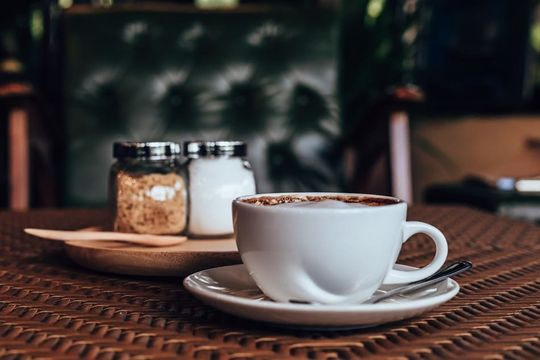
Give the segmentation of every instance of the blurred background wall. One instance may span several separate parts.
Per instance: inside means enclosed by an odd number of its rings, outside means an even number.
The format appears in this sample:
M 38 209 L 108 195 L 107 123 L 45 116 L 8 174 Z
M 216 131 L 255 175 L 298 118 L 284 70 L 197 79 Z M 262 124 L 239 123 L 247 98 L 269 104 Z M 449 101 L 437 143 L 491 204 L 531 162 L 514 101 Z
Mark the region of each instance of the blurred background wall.
M 110 145 L 115 139 L 172 139 L 180 141 L 195 138 L 237 137 L 248 141 L 261 190 L 338 190 L 390 194 L 410 183 L 412 201 L 467 202 L 467 197 L 443 195 L 449 188 L 465 184 L 464 193 L 471 192 L 469 178 L 485 180 L 483 186 L 494 191 L 485 195 L 492 200 L 501 198 L 491 178 L 504 175 L 535 176 L 540 168 L 533 159 L 537 150 L 527 144 L 538 138 L 540 23 L 536 0 L 426 0 L 170 1 L 74 0 L 26 1 L 1 5 L 0 39 L 1 131 L 3 142 L 0 183 L 2 205 L 8 207 L 13 196 L 10 181 L 10 122 L 21 108 L 28 122 L 30 206 L 101 206 L 105 198 L 105 183 L 100 182 L 111 160 Z M 510 163 L 521 163 L 519 170 L 506 166 Z M 435 195 L 430 187 L 437 185 Z

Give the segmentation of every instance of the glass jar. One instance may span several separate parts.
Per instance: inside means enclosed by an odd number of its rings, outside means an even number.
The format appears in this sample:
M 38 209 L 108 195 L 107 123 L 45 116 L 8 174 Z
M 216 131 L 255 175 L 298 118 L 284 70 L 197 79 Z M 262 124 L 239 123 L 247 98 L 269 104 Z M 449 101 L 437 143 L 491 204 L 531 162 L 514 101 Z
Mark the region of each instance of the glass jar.
M 185 171 L 180 161 L 181 149 L 179 144 L 168 142 L 118 142 L 113 145 L 113 155 L 117 161 L 111 166 L 109 184 L 109 194 L 110 204 L 113 211 L 113 230 L 121 232 L 152 234 L 179 234 L 185 232 L 187 221 L 187 191 Z
M 192 237 L 224 237 L 233 235 L 232 210 L 232 200 L 239 196 L 255 194 L 256 190 L 254 175 L 250 165 L 244 158 L 247 154 L 247 146 L 244 142 L 236 141 L 196 141 L 184 143 L 184 155 L 188 157 L 187 168 L 189 183 L 189 194 L 190 195 L 188 233 Z

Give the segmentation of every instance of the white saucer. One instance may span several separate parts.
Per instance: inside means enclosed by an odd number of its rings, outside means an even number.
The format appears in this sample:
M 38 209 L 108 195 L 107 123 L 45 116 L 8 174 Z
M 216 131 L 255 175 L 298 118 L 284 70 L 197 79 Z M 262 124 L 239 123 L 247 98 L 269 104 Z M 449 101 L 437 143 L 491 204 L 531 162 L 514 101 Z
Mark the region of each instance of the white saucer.
M 208 269 L 195 273 L 185 278 L 183 284 L 188 291 L 207 304 L 225 312 L 248 319 L 272 323 L 277 325 L 294 326 L 313 328 L 352 328 L 374 326 L 380 324 L 402 320 L 416 316 L 444 303 L 454 297 L 459 291 L 459 284 L 452 279 L 433 286 L 419 293 L 392 298 L 376 304 L 322 305 L 280 303 L 272 301 L 263 294 L 249 275 L 244 264 Z M 397 285 L 383 285 L 376 293 L 391 289 Z M 409 270 L 414 268 L 402 265 L 395 265 L 396 269 Z

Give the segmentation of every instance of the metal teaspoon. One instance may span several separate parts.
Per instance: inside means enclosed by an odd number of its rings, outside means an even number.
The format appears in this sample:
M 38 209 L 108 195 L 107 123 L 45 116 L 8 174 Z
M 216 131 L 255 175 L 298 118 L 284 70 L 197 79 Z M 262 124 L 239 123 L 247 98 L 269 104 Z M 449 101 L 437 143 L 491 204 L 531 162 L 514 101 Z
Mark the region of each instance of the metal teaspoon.
M 394 288 L 382 294 L 373 296 L 361 304 L 373 304 L 397 295 L 406 294 L 421 290 L 427 287 L 441 282 L 452 276 L 453 276 L 472 268 L 472 263 L 468 261 L 463 260 L 454 263 L 440 270 L 431 276 L 425 279 Z

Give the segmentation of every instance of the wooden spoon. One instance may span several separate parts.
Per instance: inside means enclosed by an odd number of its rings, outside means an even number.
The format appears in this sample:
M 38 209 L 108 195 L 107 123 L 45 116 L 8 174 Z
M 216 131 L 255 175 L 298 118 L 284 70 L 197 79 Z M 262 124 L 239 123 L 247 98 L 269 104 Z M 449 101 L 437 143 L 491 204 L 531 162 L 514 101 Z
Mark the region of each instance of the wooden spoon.
M 28 234 L 38 237 L 52 240 L 67 241 L 79 241 L 98 240 L 117 241 L 152 247 L 162 247 L 180 244 L 187 241 L 187 236 L 154 235 L 111 232 L 101 231 L 76 231 L 54 230 L 27 228 L 23 230 Z

